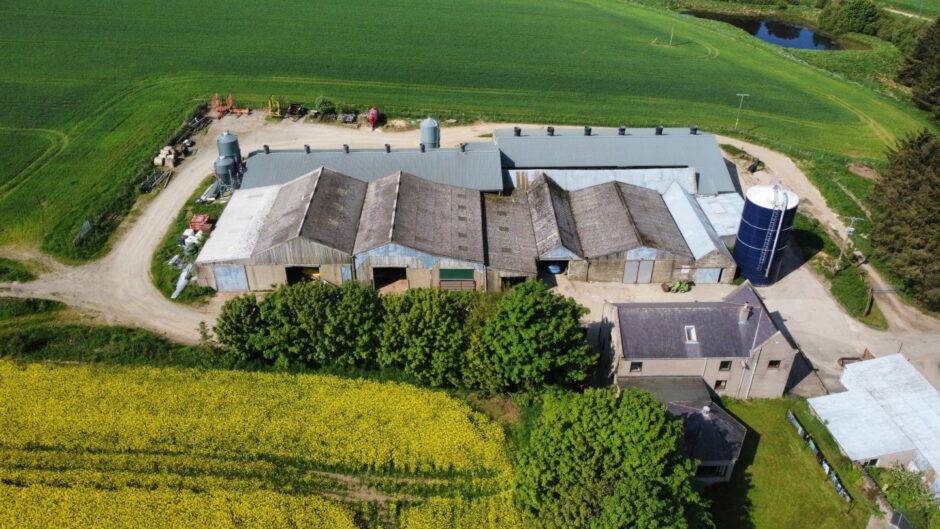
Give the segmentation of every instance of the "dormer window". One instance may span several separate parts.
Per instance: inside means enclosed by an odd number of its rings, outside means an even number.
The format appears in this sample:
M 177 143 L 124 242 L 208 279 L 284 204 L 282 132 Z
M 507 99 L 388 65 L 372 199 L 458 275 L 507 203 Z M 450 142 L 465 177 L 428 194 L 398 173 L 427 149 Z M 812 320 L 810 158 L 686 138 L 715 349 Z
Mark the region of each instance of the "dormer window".
M 685 341 L 687 344 L 691 344 L 698 343 L 697 337 L 696 330 L 694 325 L 688 325 L 684 327 Z

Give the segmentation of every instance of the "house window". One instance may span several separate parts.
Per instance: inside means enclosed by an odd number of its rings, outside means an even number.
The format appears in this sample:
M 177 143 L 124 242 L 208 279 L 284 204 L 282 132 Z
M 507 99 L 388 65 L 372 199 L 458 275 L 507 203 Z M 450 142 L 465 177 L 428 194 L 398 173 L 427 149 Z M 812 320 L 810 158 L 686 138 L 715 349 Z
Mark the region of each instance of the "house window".
M 732 361 L 721 361 L 719 367 L 719 371 L 730 371 L 732 366 Z
M 642 372 L 643 363 L 641 362 L 631 362 L 630 365 L 630 372 L 633 373 L 637 373 Z
M 728 467 L 724 465 L 699 465 L 696 470 L 696 477 L 703 478 L 722 478 L 726 476 Z
M 771 369 L 779 369 L 781 364 L 781 360 L 770 360 L 768 364 L 768 368 Z
M 876 458 L 865 461 L 863 464 L 865 466 L 877 466 L 879 459 Z
M 714 387 L 715 390 L 725 390 L 727 386 L 727 380 L 716 380 Z
M 694 325 L 688 325 L 684 327 L 685 337 L 685 342 L 689 344 L 698 342 L 697 337 L 696 330 Z

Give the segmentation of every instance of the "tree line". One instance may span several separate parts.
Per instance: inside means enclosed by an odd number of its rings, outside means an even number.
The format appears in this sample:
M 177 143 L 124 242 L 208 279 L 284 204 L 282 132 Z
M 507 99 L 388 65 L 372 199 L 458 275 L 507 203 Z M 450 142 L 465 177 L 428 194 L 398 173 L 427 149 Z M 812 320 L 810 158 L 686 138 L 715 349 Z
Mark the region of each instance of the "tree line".
M 488 393 L 537 390 L 551 385 L 570 386 L 581 382 L 595 371 L 600 356 L 589 346 L 579 320 L 588 311 L 567 297 L 552 293 L 543 282 L 527 281 L 505 294 L 411 289 L 400 295 L 381 296 L 371 287 L 352 281 L 339 286 L 316 282 L 280 286 L 259 300 L 253 293 L 226 301 L 214 329 L 228 363 L 233 366 L 266 365 L 282 369 L 318 368 L 392 369 L 425 386 L 470 388 Z

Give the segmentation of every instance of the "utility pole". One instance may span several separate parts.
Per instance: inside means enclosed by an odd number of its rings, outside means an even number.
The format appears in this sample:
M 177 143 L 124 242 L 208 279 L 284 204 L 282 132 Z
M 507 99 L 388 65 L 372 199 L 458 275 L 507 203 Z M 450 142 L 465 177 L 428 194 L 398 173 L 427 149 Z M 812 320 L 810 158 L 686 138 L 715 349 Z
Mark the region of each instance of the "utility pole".
M 669 46 L 672 47 L 673 45 L 673 41 L 675 26 L 673 23 L 670 36 Z
M 741 112 L 743 108 L 744 100 L 747 96 L 748 98 L 750 94 L 744 93 L 735 94 L 740 98 L 740 102 L 739 107 L 737 113 L 734 129 L 736 130 L 738 126 Z
M 846 236 L 843 240 L 842 244 L 840 248 L 840 252 L 838 260 L 836 261 L 834 273 L 838 271 L 838 267 L 841 263 L 844 256 L 845 249 L 848 241 L 850 237 L 854 234 L 855 230 L 854 226 L 856 221 L 862 220 L 866 220 L 861 217 L 844 217 L 845 219 L 850 221 L 850 225 L 847 229 Z

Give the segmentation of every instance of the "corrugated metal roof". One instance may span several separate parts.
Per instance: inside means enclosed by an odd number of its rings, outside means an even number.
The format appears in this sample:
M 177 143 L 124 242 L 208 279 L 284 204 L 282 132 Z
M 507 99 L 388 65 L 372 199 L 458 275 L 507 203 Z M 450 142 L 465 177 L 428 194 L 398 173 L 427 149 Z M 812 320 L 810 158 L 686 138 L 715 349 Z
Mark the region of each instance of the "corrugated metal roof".
M 808 399 L 809 405 L 824 422 L 841 447 L 851 459 L 858 461 L 915 449 L 934 469 L 940 470 L 940 394 L 900 353 L 847 365 L 840 379 L 847 392 Z M 934 492 L 940 494 L 940 486 Z
M 236 191 L 232 196 L 210 237 L 206 242 L 197 259 L 197 264 L 216 262 L 231 262 L 250 259 L 269 213 L 282 186 L 268 186 L 259 188 Z
M 503 168 L 564 168 L 573 169 L 692 167 L 698 172 L 697 194 L 712 194 L 736 191 L 734 184 L 714 136 L 702 133 L 691 135 L 688 128 L 671 128 L 663 130 L 663 135 L 657 137 L 653 129 L 627 129 L 625 136 L 618 136 L 616 128 L 593 128 L 591 136 L 584 136 L 583 129 L 555 128 L 555 136 L 548 136 L 544 128 L 525 128 L 519 137 L 513 136 L 513 129 L 500 129 L 494 132 L 494 139 L 501 152 Z
M 734 259 L 714 229 L 694 198 L 689 194 L 677 183 L 673 183 L 662 197 L 694 258 L 698 260 L 714 252 L 718 252 L 730 260 Z
M 389 154 L 381 150 L 352 150 L 348 153 L 338 150 L 313 150 L 309 153 L 299 150 L 273 150 L 268 154 L 254 151 L 247 160 L 241 188 L 252 188 L 285 183 L 323 166 L 343 174 L 368 182 L 402 171 L 438 183 L 485 191 L 500 191 L 504 189 L 499 153 L 494 143 L 486 142 L 468 143 L 465 153 L 455 149 L 429 149 L 423 153 L 416 149 L 401 150 L 393 149 Z
M 539 174 L 544 174 L 550 177 L 562 188 L 569 191 L 573 191 L 600 184 L 615 181 L 655 190 L 661 193 L 665 192 L 674 181 L 678 181 L 689 193 L 694 193 L 696 188 L 696 178 L 695 173 L 690 167 L 677 168 L 610 169 L 569 169 L 543 168 L 519 170 L 512 169 L 504 171 L 504 179 L 508 182 L 516 182 L 516 174 L 520 172 L 526 173 L 532 177 Z
M 484 194 L 484 201 L 487 247 L 487 266 L 497 270 L 514 271 L 533 275 L 537 274 L 537 263 L 538 251 L 536 247 L 529 207 L 525 192 L 517 192 L 508 197 L 503 197 L 491 194 Z
M 615 304 L 619 319 L 624 358 L 748 358 L 753 348 L 767 341 L 778 330 L 762 301 L 749 283 L 745 283 L 727 296 L 723 302 L 655 303 L 629 303 Z M 694 326 L 697 339 L 694 343 L 686 343 L 685 326 Z M 739 324 L 740 310 L 745 302 L 750 306 L 746 322 Z
M 744 201 L 742 197 L 736 193 L 721 193 L 723 194 L 696 197 L 696 200 L 719 237 L 727 237 L 736 235 L 739 227 L 743 211 Z
M 480 263 L 485 263 L 482 228 L 482 209 L 480 193 L 475 190 L 436 183 L 405 173 L 400 173 L 369 183 L 359 225 L 360 233 L 356 239 L 355 253 L 359 254 L 389 243 L 394 243 L 432 255 Z

